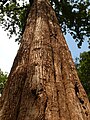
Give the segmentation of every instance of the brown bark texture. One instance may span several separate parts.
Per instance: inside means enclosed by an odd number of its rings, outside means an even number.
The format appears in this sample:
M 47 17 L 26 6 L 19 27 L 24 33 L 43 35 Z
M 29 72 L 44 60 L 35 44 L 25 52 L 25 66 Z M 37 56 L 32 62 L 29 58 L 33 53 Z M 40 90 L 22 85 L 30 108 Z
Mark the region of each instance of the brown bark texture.
M 72 59 L 71 54 L 69 50 L 63 35 L 56 17 L 55 13 L 50 5 L 49 0 L 35 0 L 28 17 L 26 27 L 24 33 L 22 37 L 22 41 L 20 47 L 16 56 L 6 85 L 2 96 L 0 100 L 0 120 L 90 120 L 90 105 L 86 94 L 78 78 L 74 63 Z

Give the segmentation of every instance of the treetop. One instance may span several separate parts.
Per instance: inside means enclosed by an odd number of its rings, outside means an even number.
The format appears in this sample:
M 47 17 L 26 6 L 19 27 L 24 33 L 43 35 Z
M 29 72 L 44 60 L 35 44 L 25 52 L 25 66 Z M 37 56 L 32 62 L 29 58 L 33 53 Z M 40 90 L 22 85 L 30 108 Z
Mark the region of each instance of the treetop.
M 55 12 L 62 29 L 63 33 L 65 34 L 70 33 L 74 40 L 76 41 L 79 48 L 81 47 L 83 42 L 87 39 L 88 43 L 89 43 L 88 45 L 90 48 L 90 0 L 50 0 L 50 2 Z M 5 29 L 3 30 L 8 31 L 8 36 L 11 37 L 14 33 L 17 36 L 16 41 L 20 41 L 20 40 L 25 28 L 27 18 L 29 13 L 34 0 L 1 0 L 0 3 L 0 25 Z

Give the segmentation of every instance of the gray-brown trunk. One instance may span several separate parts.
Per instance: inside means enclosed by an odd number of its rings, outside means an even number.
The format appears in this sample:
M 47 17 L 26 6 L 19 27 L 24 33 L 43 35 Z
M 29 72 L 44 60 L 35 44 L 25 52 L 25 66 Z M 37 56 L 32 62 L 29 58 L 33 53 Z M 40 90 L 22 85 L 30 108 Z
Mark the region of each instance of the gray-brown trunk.
M 28 18 L 26 26 L 25 31 L 22 38 L 22 42 L 19 49 L 16 57 L 13 64 L 8 80 L 1 99 L 0 102 L 0 120 L 90 120 L 90 105 L 86 94 L 78 78 L 76 70 L 69 50 L 63 35 L 60 29 L 60 27 L 54 12 L 49 3 L 49 0 L 35 0 L 29 15 Z

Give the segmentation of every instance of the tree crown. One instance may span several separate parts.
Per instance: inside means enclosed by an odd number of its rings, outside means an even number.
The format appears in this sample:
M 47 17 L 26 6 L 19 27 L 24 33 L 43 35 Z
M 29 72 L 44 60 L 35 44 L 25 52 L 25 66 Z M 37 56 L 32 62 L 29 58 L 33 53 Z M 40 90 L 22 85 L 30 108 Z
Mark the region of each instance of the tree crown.
M 82 43 L 84 42 L 86 38 L 88 38 L 89 48 L 90 46 L 90 6 L 90 1 L 88 0 L 84 1 L 86 0 L 50 0 L 50 2 L 53 8 L 54 9 L 61 27 L 64 34 L 69 33 L 70 33 L 73 38 L 74 38 L 77 43 L 78 41 L 78 47 L 81 47 Z M 2 25 L 5 30 L 8 30 L 8 34 L 10 38 L 13 34 L 14 34 L 18 36 L 16 40 L 16 41 L 20 41 L 20 40 L 25 28 L 27 18 L 29 13 L 34 0 L 16 0 L 1 0 L 0 5 L 0 25 Z
M 76 59 L 76 66 L 80 80 L 81 80 L 82 84 L 86 91 L 90 101 L 90 51 L 86 52 L 84 52 L 80 54 L 80 58 Z

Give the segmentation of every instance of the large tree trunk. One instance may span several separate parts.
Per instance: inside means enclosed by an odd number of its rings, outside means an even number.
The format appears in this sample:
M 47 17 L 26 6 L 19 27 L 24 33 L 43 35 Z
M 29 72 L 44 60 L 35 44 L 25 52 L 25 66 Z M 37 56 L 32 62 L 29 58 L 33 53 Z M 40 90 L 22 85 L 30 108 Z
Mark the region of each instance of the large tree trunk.
M 66 43 L 63 35 L 60 29 L 60 28 L 59 24 L 55 15 L 55 13 L 50 5 L 49 0 L 35 0 L 28 18 L 26 26 L 25 31 L 22 38 L 22 42 L 18 51 L 17 55 L 15 59 L 5 88 L 0 102 L 0 120 L 90 120 L 90 105 L 86 94 L 78 78 L 76 70 L 72 59 L 71 54 Z

